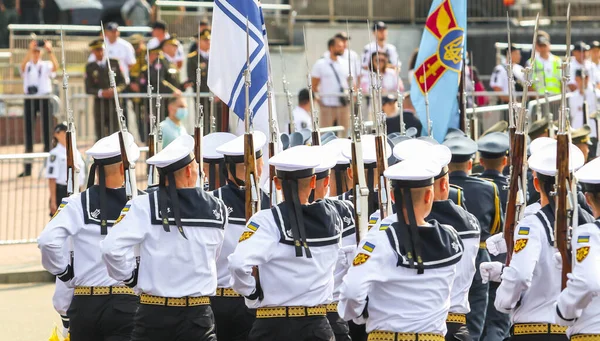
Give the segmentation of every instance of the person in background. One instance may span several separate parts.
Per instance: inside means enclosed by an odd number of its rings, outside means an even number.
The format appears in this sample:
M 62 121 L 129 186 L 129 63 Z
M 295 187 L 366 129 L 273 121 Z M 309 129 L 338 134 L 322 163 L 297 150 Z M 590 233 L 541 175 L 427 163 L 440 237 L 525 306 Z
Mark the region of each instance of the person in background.
M 360 84 L 363 94 L 371 94 L 371 85 L 372 77 L 371 72 L 376 74 L 379 73 L 381 80 L 381 90 L 383 95 L 388 94 L 396 94 L 397 90 L 405 91 L 401 80 L 399 79 L 395 69 L 390 67 L 389 58 L 387 53 L 378 52 L 373 52 L 367 70 L 362 69 L 360 80 Z
M 44 0 L 20 0 L 20 8 L 22 9 L 20 12 L 20 24 L 26 24 L 33 25 L 42 24 L 42 9 Z
M 384 52 L 388 54 L 391 67 L 396 68 L 399 62 L 397 50 L 395 46 L 391 44 L 387 43 L 388 33 L 387 26 L 383 21 L 379 21 L 373 24 L 373 32 L 375 39 L 375 41 L 368 44 L 364 47 L 362 58 L 362 63 L 363 69 L 367 69 L 373 53 L 379 50 L 380 53 Z
M 167 30 L 167 24 L 163 21 L 158 20 L 151 25 L 152 29 L 152 38 L 148 41 L 148 45 L 154 45 L 158 46 L 165 40 L 171 38 L 171 36 Z M 183 48 L 181 44 L 179 45 L 172 61 L 177 64 L 177 68 L 180 69 L 182 66 L 186 55 L 184 53 Z
M 600 41 L 594 41 L 589 44 L 590 46 L 590 61 L 591 69 L 590 80 L 594 88 L 600 88 Z
M 52 91 L 51 79 L 55 77 L 55 73 L 58 67 L 58 61 L 52 51 L 52 46 L 50 42 L 39 40 L 40 41 L 32 40 L 29 45 L 29 48 L 20 66 L 20 71 L 23 81 L 24 93 L 28 95 L 49 95 Z M 25 99 L 24 104 L 25 146 L 25 152 L 29 153 L 33 152 L 34 130 L 36 117 L 38 112 L 42 118 L 42 133 L 45 153 L 50 150 L 50 137 L 51 131 L 50 122 L 51 118 L 49 99 Z M 19 177 L 27 176 L 31 175 L 31 164 L 26 164 L 24 172 L 19 175 Z M 50 61 L 42 61 L 43 50 L 47 51 Z
M 307 88 L 300 90 L 298 97 L 298 105 L 294 108 L 292 112 L 296 131 L 299 131 L 303 129 L 308 129 L 312 130 L 312 125 L 311 112 L 309 92 Z
M 400 132 L 400 125 L 399 108 L 397 98 L 392 95 L 387 95 L 382 97 L 382 106 L 383 110 L 386 115 L 386 124 L 388 133 Z M 422 124 L 418 117 L 416 117 L 414 108 L 409 93 L 406 92 L 403 103 L 403 113 L 402 113 L 406 129 L 413 127 L 417 129 L 417 133 L 416 137 L 420 137 L 422 130 Z
M 579 41 L 574 44 L 574 49 L 572 49 L 572 54 L 573 58 L 570 59 L 570 79 L 568 85 L 570 91 L 574 91 L 579 89 L 576 79 L 576 74 L 577 70 L 584 70 L 587 75 L 593 75 L 592 65 L 590 61 L 586 57 L 586 53 L 589 53 L 590 47 L 584 41 Z M 590 84 L 590 80 L 588 77 L 587 80 L 585 88 Z
M 538 94 L 543 95 L 546 89 L 550 95 L 559 94 L 561 91 L 561 68 L 562 58 L 552 54 L 550 48 L 551 43 L 549 34 L 539 29 L 536 43 L 536 50 L 537 52 L 536 59 L 533 63 L 533 75 L 534 87 Z M 531 65 L 531 60 L 527 62 Z
M 503 93 L 504 94 L 499 96 L 499 100 L 500 104 L 505 104 L 509 102 L 508 96 L 509 84 L 510 86 L 507 68 L 508 58 L 508 48 L 505 50 L 500 64 L 496 65 L 493 71 L 490 81 L 490 85 L 494 91 Z M 513 77 L 515 82 L 514 84 L 513 91 L 521 92 L 523 89 L 522 85 L 524 80 L 522 72 L 523 68 L 520 64 L 521 60 L 521 50 L 514 44 L 511 45 L 511 54 Z M 504 120 L 508 120 L 508 118 L 504 116 Z
M 127 26 L 148 26 L 150 21 L 151 13 L 152 9 L 149 3 L 145 0 L 127 0 L 121 9 L 121 16 Z
M 119 25 L 115 22 L 110 22 L 105 25 L 105 31 L 106 39 L 105 46 L 109 58 L 118 60 L 123 75 L 127 84 L 130 82 L 130 69 L 136 64 L 136 53 L 131 43 L 120 37 Z M 97 61 L 95 54 L 91 53 L 88 59 L 88 62 L 92 62 Z
M 591 130 L 589 135 L 591 145 L 589 149 L 591 159 L 596 158 L 596 148 L 598 143 L 596 119 L 589 118 L 591 117 L 589 116 L 596 112 L 597 106 L 597 101 L 594 88 L 589 81 L 589 78 L 584 69 L 578 69 L 575 73 L 575 80 L 576 90 L 572 92 L 568 100 L 570 117 L 570 123 L 572 128 L 577 129 L 583 127 L 587 117 L 587 124 Z
M 51 217 L 55 214 L 63 198 L 67 198 L 67 152 L 66 148 L 67 140 L 67 124 L 61 123 L 54 128 L 54 139 L 56 143 L 55 147 L 50 152 L 47 160 L 45 177 L 48 179 L 48 184 L 50 195 L 49 209 Z M 76 160 L 80 170 L 79 177 L 79 183 L 83 184 L 85 177 L 85 164 L 79 152 L 74 150 Z M 79 189 L 75 189 L 75 193 L 79 192 Z
M 164 56 L 157 40 L 147 42 L 147 48 L 149 52 L 150 82 L 147 81 L 147 72 L 140 73 L 140 77 L 144 79 L 139 81 L 145 84 L 151 84 L 155 92 L 160 88 L 160 94 L 172 94 L 177 97 L 181 95 L 180 85 L 176 66 L 169 63 Z M 167 98 L 162 97 L 161 106 L 161 112 L 157 114 L 159 119 L 167 116 Z M 142 91 L 146 91 L 145 87 Z M 157 83 L 160 79 L 160 84 Z
M 571 134 L 572 144 L 576 146 L 583 153 L 585 162 L 587 162 L 595 158 L 595 156 L 592 156 L 592 145 L 590 135 L 591 130 L 589 126 L 584 124 L 583 126 L 578 129 L 571 129 Z
M 211 92 L 207 84 L 208 76 L 209 55 L 211 40 L 211 32 L 208 28 L 194 35 L 197 39 L 198 44 L 194 44 L 199 48 L 187 55 L 187 64 L 186 68 L 187 76 L 187 80 L 184 84 L 184 90 L 191 87 L 195 93 L 197 91 L 196 80 L 196 71 L 199 64 L 201 72 L 200 92 L 205 93 Z M 211 128 L 210 115 L 204 115 L 204 134 L 208 134 Z M 203 97 L 199 100 L 203 106 L 206 113 L 209 113 L 210 102 L 208 97 Z
M 185 127 L 182 122 L 188 115 L 188 111 L 186 101 L 181 97 L 170 98 L 168 104 L 168 116 L 160 124 L 163 136 L 163 143 L 162 148 L 164 148 L 181 135 L 186 135 L 188 134 Z
M 177 54 L 182 45 L 180 41 L 174 35 L 169 38 L 162 41 L 160 45 L 164 56 L 169 63 L 176 67 L 177 71 L 181 70 L 182 63 L 178 62 Z
M 146 58 L 146 46 L 144 38 L 141 34 L 133 34 L 129 40 L 135 51 L 136 63 L 130 68 L 130 81 L 128 89 L 128 92 L 147 94 L 147 72 L 148 66 Z M 146 142 L 146 137 L 148 134 L 148 120 L 147 116 L 148 110 L 148 103 L 147 99 L 139 98 L 130 99 L 133 102 L 135 115 L 137 119 L 137 125 L 140 138 L 142 142 Z
M 9 34 L 8 25 L 18 23 L 19 19 L 20 5 L 21 0 L 0 0 L 0 48 L 9 48 Z
M 340 38 L 333 38 L 328 41 L 329 56 L 318 60 L 313 67 L 311 74 L 312 87 L 314 91 L 319 93 L 318 100 L 319 104 L 321 125 L 324 127 L 332 126 L 335 124 L 345 127 L 340 136 L 347 136 L 350 114 L 348 99 L 345 93 L 348 86 L 347 78 L 348 76 L 348 61 L 341 58 L 344 52 L 344 44 Z M 356 78 L 357 74 L 352 76 Z
M 211 27 L 208 21 L 203 19 L 199 23 L 199 31 L 197 32 L 202 32 L 205 30 L 211 30 Z M 190 45 L 188 53 L 192 53 L 198 49 L 198 46 L 197 41 L 193 41 Z

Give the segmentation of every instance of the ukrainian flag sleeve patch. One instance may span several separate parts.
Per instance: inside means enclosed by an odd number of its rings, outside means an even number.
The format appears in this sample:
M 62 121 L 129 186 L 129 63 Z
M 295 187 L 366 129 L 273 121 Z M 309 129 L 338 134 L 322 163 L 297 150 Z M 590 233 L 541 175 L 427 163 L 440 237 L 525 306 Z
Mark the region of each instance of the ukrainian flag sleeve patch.
M 62 200 L 59 206 L 56 211 L 53 215 L 51 219 L 52 219 L 67 205 L 67 201 L 66 200 Z
M 577 242 L 580 243 L 588 243 L 590 238 L 590 236 L 588 235 L 582 235 L 578 237 Z
M 375 247 L 375 245 L 371 243 L 367 242 L 366 241 L 362 248 L 367 251 L 369 252 L 373 252 L 373 251 Z
M 518 235 L 529 235 L 530 229 L 529 227 L 520 227 L 518 233 Z

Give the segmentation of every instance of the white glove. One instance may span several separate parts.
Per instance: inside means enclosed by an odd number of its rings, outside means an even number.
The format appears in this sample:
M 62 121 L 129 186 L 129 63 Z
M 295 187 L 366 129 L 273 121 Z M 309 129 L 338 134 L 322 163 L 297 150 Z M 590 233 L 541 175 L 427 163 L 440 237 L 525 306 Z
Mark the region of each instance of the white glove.
M 555 253 L 554 254 L 553 259 L 555 267 L 559 270 L 562 270 L 562 257 L 560 253 L 561 252 L 557 252 Z
M 483 284 L 490 282 L 488 281 L 500 282 L 502 273 L 504 266 L 501 262 L 493 261 L 495 262 L 482 262 L 480 265 L 480 272 L 482 279 Z
M 338 252 L 338 261 L 345 259 L 346 263 L 346 268 L 350 268 L 352 265 L 356 250 L 357 247 L 355 245 L 351 245 L 349 246 L 345 246 L 340 248 Z
M 506 253 L 507 252 L 507 248 L 503 233 L 499 233 L 489 237 L 486 241 L 486 245 L 488 252 L 494 256 L 496 256 L 502 253 Z

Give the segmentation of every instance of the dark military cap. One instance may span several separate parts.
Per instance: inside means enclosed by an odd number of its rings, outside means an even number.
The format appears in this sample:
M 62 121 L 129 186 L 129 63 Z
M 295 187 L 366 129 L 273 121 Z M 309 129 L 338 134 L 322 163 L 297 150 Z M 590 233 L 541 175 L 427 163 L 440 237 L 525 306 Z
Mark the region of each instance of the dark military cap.
M 538 30 L 538 33 L 536 43 L 538 45 L 550 45 L 550 37 L 548 33 L 542 30 Z
M 392 103 L 397 101 L 397 98 L 394 96 L 390 94 L 382 96 L 382 105 L 389 104 L 387 103 Z
M 306 128 L 305 128 L 298 131 L 302 134 L 303 138 L 303 144 L 305 144 L 310 140 L 312 136 L 312 132 L 310 129 Z
M 280 139 L 282 146 L 283 150 L 285 150 L 289 147 L 290 139 L 289 135 L 285 133 L 283 133 L 280 135 Z
M 444 139 L 446 140 L 449 139 L 456 137 L 466 137 L 466 135 L 462 130 L 455 128 L 448 128 L 447 134 L 446 135 Z
M 495 132 L 505 132 L 507 129 L 509 125 L 507 121 L 503 120 L 500 121 L 496 123 L 485 131 L 481 136 L 482 137 L 488 134 Z
M 549 123 L 547 117 L 545 117 L 532 123 L 529 129 L 528 133 L 529 137 L 533 140 L 548 131 L 548 127 Z
M 449 148 L 452 154 L 451 163 L 460 163 L 468 161 L 473 158 L 478 149 L 477 143 L 468 137 L 464 136 L 458 136 L 446 140 L 442 143 Z
M 118 30 L 119 26 L 116 22 L 110 22 L 106 24 L 105 29 L 109 31 L 114 31 Z
M 481 137 L 477 142 L 478 148 L 481 158 L 488 159 L 494 159 L 506 156 L 508 151 L 510 147 L 508 135 L 502 132 L 493 132 Z
M 289 148 L 291 148 L 297 146 L 304 145 L 304 138 L 302 133 L 298 132 L 293 132 L 289 137 Z
M 510 49 L 512 51 L 519 51 L 521 50 L 516 44 L 512 43 L 511 42 Z M 506 55 L 508 53 L 509 49 L 507 48 L 503 50 L 503 54 Z
M 197 33 L 193 36 L 196 38 L 200 37 L 200 39 L 206 40 L 210 40 L 211 38 L 211 30 L 209 29 L 204 29 L 199 33 Z
M 151 26 L 152 29 L 158 29 L 167 30 L 167 23 L 161 20 L 156 20 Z
M 334 38 L 338 38 L 344 40 L 350 40 L 350 38 L 346 32 L 344 31 L 340 31 L 342 32 L 338 32 L 334 37 Z
M 337 139 L 337 137 L 334 132 L 327 132 L 321 135 L 321 144 L 323 145 L 335 139 Z
M 600 48 L 600 42 L 598 41 L 593 41 L 589 44 L 590 46 L 590 48 Z
M 398 144 L 406 140 L 410 139 L 412 138 L 406 135 L 401 135 L 398 133 L 391 133 L 393 134 L 388 134 L 388 144 L 391 150 Z M 388 166 L 394 165 L 400 161 L 392 153 L 388 159 Z
M 573 145 L 582 144 L 586 144 L 591 145 L 592 143 L 590 139 L 590 137 L 591 129 L 589 125 L 585 124 L 583 126 L 578 129 L 575 129 L 571 131 L 571 136 Z
M 68 129 L 67 125 L 64 123 L 58 123 L 54 129 L 54 133 L 56 133 L 64 131 L 66 132 Z
M 574 43 L 574 47 L 572 51 L 575 52 L 575 51 L 579 51 L 583 52 L 584 51 L 588 51 L 590 48 L 586 43 L 582 41 L 579 41 Z
M 374 23 L 373 27 L 373 31 L 385 30 L 387 29 L 387 25 L 382 21 L 378 21 Z
M 97 40 L 93 40 L 89 45 L 89 48 L 92 50 L 98 49 L 102 49 L 104 48 L 104 44 L 103 40 L 99 39 L 95 39 Z
M 162 41 L 160 45 L 161 48 L 165 46 L 166 44 L 177 45 L 175 46 L 179 45 L 179 40 L 178 40 L 176 35 L 172 35 L 171 37 Z

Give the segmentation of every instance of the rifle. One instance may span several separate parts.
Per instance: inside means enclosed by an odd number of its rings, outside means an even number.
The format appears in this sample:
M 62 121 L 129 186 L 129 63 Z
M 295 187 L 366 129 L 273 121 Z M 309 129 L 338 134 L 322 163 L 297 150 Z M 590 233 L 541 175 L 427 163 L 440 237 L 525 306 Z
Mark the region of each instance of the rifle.
M 160 93 L 160 70 L 163 68 L 159 68 L 157 71 L 157 85 L 156 92 L 157 90 L 156 99 L 156 116 L 157 116 L 156 120 L 157 142 L 157 150 L 159 149 L 158 148 L 162 147 L 162 130 L 160 124 L 159 124 L 161 120 L 161 107 L 162 97 Z M 160 64 L 160 57 L 158 57 L 158 59 L 154 62 L 159 62 Z
M 158 142 L 157 119 L 153 112 L 152 103 L 152 95 L 153 87 L 150 81 L 151 77 L 150 70 L 151 68 L 149 58 L 149 51 L 150 50 L 146 49 L 146 55 L 148 64 L 147 73 L 147 94 L 148 102 L 149 124 L 149 129 L 150 133 L 148 139 L 148 158 L 152 157 L 157 153 L 158 149 Z M 154 185 L 158 183 L 157 171 L 154 165 L 149 165 L 148 170 L 148 186 Z
M 406 127 L 403 116 L 403 105 L 404 95 L 401 91 L 398 83 L 397 95 L 397 99 L 399 107 L 399 114 L 400 130 L 400 134 L 404 136 L 405 134 L 406 136 Z M 397 76 L 399 83 L 400 81 L 400 72 L 401 68 L 400 66 L 400 62 L 398 62 L 397 67 Z
M 244 72 L 245 92 L 245 123 L 244 146 L 245 180 L 245 205 L 246 221 L 248 221 L 252 215 L 260 210 L 260 200 L 256 169 L 256 158 L 253 139 L 251 120 L 252 115 L 250 107 L 250 93 L 251 81 L 250 58 L 249 25 L 248 18 L 246 18 L 246 68 Z
M 530 65 L 524 69 L 525 86 L 523 92 L 522 102 L 518 110 L 518 114 L 516 126 L 514 116 L 512 120 L 514 134 L 511 140 L 511 149 L 510 151 L 511 163 L 509 182 L 509 189 L 507 201 L 504 230 L 504 236 L 507 247 L 506 267 L 510 265 L 514 243 L 514 231 L 517 224 L 524 212 L 526 204 L 527 174 L 526 153 L 527 149 L 526 145 L 525 126 L 528 114 L 527 105 L 526 107 L 528 89 L 531 85 L 532 66 Z M 539 13 L 536 17 L 532 46 L 534 46 L 537 39 L 537 34 L 539 19 Z M 509 97 L 509 110 L 513 110 L 515 106 L 511 91 Z M 535 48 L 532 51 L 532 60 L 535 60 Z
M 567 278 L 567 274 L 571 272 L 572 264 L 571 260 L 572 256 L 570 244 L 569 225 L 575 226 L 577 222 L 571 220 L 573 216 L 573 211 L 577 209 L 577 204 L 571 200 L 571 186 L 574 182 L 569 169 L 570 136 L 567 122 L 569 114 L 566 102 L 566 91 L 569 80 L 569 59 L 570 55 L 571 31 L 570 4 L 567 11 L 566 54 L 561 66 L 562 75 L 561 82 L 561 105 L 559 110 L 559 114 L 557 140 L 557 157 L 556 164 L 557 170 L 555 183 L 556 193 L 555 201 L 556 205 L 555 217 L 555 238 L 556 246 L 561 255 L 562 261 L 562 278 L 561 283 L 563 290 L 566 286 Z
M 469 133 L 467 133 L 467 137 L 469 134 L 472 140 L 476 141 L 478 137 L 478 121 L 476 115 L 475 110 L 477 106 L 475 95 L 475 88 L 474 71 L 473 66 L 471 66 L 471 72 L 472 94 L 472 107 L 473 111 L 469 117 Z M 475 64 L 472 50 L 470 54 L 471 65 Z
M 432 124 L 432 122 L 430 118 L 430 113 L 429 102 L 428 91 L 426 71 L 425 63 L 423 63 L 424 86 L 425 93 L 424 96 L 425 103 L 426 115 L 427 133 L 429 137 L 433 137 Z M 465 115 L 466 113 L 466 105 L 465 107 Z
M 269 154 L 269 158 L 275 157 L 275 149 L 279 142 L 277 122 L 274 116 L 273 109 L 273 87 L 271 70 L 270 55 L 267 48 L 267 61 L 268 69 L 267 90 L 268 108 L 269 130 L 269 141 L 268 146 Z M 277 193 L 275 182 L 276 173 L 275 166 L 269 163 L 269 195 L 271 207 L 275 206 L 279 203 Z
M 289 120 L 288 127 L 289 135 L 295 131 L 295 124 L 293 114 L 292 101 L 292 97 L 291 93 L 288 88 L 289 84 L 286 77 L 286 65 L 285 60 L 283 57 L 282 48 L 283 47 L 279 46 L 279 50 L 280 56 L 282 63 L 282 76 L 283 90 L 286 98 L 286 102 L 288 111 L 288 118 Z
M 210 113 L 210 128 L 209 133 L 213 133 L 216 132 L 216 119 L 214 113 L 215 110 L 214 95 L 212 91 L 209 93 L 209 97 L 210 109 L 209 107 Z
M 305 28 L 303 25 L 303 30 L 305 53 L 305 59 L 307 71 L 307 78 L 311 111 L 312 121 L 313 125 L 312 134 L 312 145 L 315 146 L 321 144 L 319 124 L 319 120 L 318 116 L 319 114 L 315 107 L 314 101 L 314 97 L 312 85 L 312 79 L 310 74 L 310 70 L 308 60 L 308 54 L 307 41 Z
M 203 186 L 204 182 L 202 148 L 202 139 L 204 131 L 204 108 L 200 97 L 201 79 L 202 81 L 200 62 L 200 52 L 197 55 L 196 82 L 196 108 L 197 108 L 195 120 L 194 131 L 194 155 L 199 167 L 198 178 L 199 176 L 199 186 Z M 200 25 L 198 28 L 198 37 L 200 37 Z
M 76 145 L 76 131 L 73 110 L 71 109 L 68 94 L 68 79 L 69 77 L 66 70 L 66 60 L 64 48 L 63 31 L 61 25 L 61 49 L 62 57 L 63 79 L 64 100 L 67 117 L 66 147 L 67 153 L 67 195 L 69 196 L 76 192 L 75 191 L 79 192 L 79 173 L 80 171 L 78 163 L 75 156 L 77 148 Z
M 508 127 L 510 149 L 509 150 L 509 157 L 512 162 L 512 152 L 514 141 L 516 129 L 515 123 L 514 108 L 514 94 L 513 94 L 515 83 L 513 71 L 511 40 L 510 19 L 508 11 L 507 12 L 507 28 L 508 44 L 507 65 L 508 83 L 509 81 L 508 92 L 509 103 L 508 106 L 508 113 L 509 129 Z
M 368 201 L 369 189 L 366 184 L 362 151 L 362 143 L 361 139 L 362 129 L 359 118 L 362 113 L 360 112 L 361 100 L 360 95 L 358 98 L 356 111 L 354 104 L 354 81 L 352 75 L 352 65 L 349 64 L 348 88 L 349 92 L 349 106 L 353 112 L 351 114 L 351 123 L 352 127 L 351 136 L 351 153 L 352 155 L 351 166 L 353 177 L 353 201 L 355 212 L 356 236 L 357 245 L 365 236 L 368 231 Z M 349 26 L 347 21 L 347 31 L 349 31 Z M 361 93 L 359 87 L 359 94 Z
M 128 141 L 131 135 L 128 134 L 126 123 L 126 119 L 124 115 L 123 110 L 120 105 L 116 83 L 116 74 L 112 69 L 108 55 L 108 45 L 106 42 L 106 38 L 103 24 L 101 24 L 102 32 L 106 49 L 105 58 L 108 68 L 110 86 L 113 90 L 115 103 L 115 107 L 119 122 L 120 129 L 118 134 L 122 158 L 122 162 L 124 171 L 126 197 L 129 200 L 138 195 L 135 174 L 135 163 L 129 161 L 130 152 L 128 150 L 129 143 L 134 141 Z
M 463 51 L 463 63 L 461 75 L 460 88 L 461 111 L 460 114 L 460 128 L 465 134 L 470 135 L 469 130 L 470 132 L 469 121 L 468 116 L 466 112 L 467 108 L 467 100 L 466 77 L 466 57 Z M 424 81 L 425 88 L 427 89 L 426 78 L 425 76 Z M 426 67 L 423 66 L 424 72 Z M 428 101 L 426 99 L 426 104 Z

